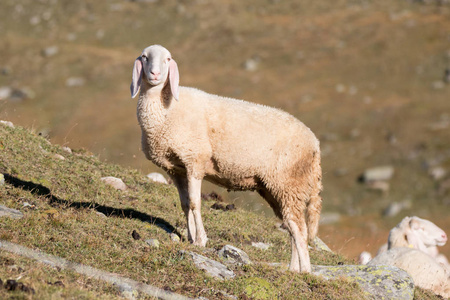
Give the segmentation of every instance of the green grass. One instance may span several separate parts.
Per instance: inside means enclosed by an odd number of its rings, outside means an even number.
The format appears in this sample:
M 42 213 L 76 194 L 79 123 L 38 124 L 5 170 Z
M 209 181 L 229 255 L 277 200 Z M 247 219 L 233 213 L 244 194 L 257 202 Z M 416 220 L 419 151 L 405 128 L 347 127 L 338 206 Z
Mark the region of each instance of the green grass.
M 203 253 L 203 249 L 195 247 L 184 240 L 179 243 L 172 242 L 167 231 L 181 234 L 185 231 L 185 222 L 175 187 L 150 183 L 142 173 L 115 165 L 103 163 L 86 151 L 74 151 L 72 155 L 64 151 L 61 146 L 51 144 L 45 139 L 19 127 L 14 129 L 0 125 L 0 171 L 5 174 L 5 184 L 0 187 L 0 204 L 23 211 L 24 217 L 18 220 L 7 218 L 1 218 L 0 238 L 76 262 L 111 272 L 192 297 L 204 296 L 211 297 L 220 291 L 239 296 L 244 295 L 248 286 L 246 279 L 257 278 L 268 282 L 270 293 L 282 299 L 294 299 L 305 297 L 312 299 L 337 298 L 342 294 L 358 297 L 359 289 L 353 284 L 343 279 L 326 281 L 311 275 L 297 275 L 272 267 L 266 267 L 259 262 L 288 262 L 290 257 L 290 246 L 287 234 L 276 229 L 276 219 L 263 217 L 240 209 L 225 212 L 211 209 L 212 201 L 203 201 L 203 217 L 209 236 L 209 247 L 217 249 L 228 243 L 245 250 L 256 264 L 251 266 L 233 268 L 237 275 L 235 279 L 221 282 L 211 278 L 194 268 L 190 261 L 181 257 L 178 251 L 189 250 Z M 1 280 L 16 278 L 35 289 L 37 297 L 83 297 L 90 298 L 118 296 L 118 292 L 106 284 L 93 281 L 67 271 L 58 272 L 53 269 L 4 252 L 0 252 L 3 266 L 0 270 Z M 330 265 L 353 262 L 340 256 L 316 250 L 311 253 L 313 264 Z M 104 176 L 115 176 L 123 179 L 129 188 L 126 192 L 116 191 L 99 180 Z M 252 240 L 273 244 L 269 250 L 263 251 L 251 246 Z M 150 248 L 143 240 L 156 237 L 161 243 L 160 248 Z M 134 229 L 141 235 L 141 240 L 134 240 L 130 234 Z M 213 250 L 204 254 L 213 259 L 220 260 Z M 65 288 L 48 284 L 56 281 L 63 281 Z M 64 161 L 54 157 L 55 153 L 64 156 Z M 5 295 L 12 295 L 5 291 L 0 291 Z

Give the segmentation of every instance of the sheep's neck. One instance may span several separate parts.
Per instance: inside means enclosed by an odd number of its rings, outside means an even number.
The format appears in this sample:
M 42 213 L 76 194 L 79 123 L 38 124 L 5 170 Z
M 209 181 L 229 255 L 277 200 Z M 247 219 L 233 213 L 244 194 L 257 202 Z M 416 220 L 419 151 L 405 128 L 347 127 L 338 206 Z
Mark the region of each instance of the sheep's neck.
M 162 127 L 164 123 L 166 118 L 167 110 L 164 104 L 165 94 L 165 88 L 157 87 L 147 87 L 143 86 L 140 93 L 137 108 L 137 115 L 139 123 L 143 131 L 144 131 L 148 134 L 155 133 Z

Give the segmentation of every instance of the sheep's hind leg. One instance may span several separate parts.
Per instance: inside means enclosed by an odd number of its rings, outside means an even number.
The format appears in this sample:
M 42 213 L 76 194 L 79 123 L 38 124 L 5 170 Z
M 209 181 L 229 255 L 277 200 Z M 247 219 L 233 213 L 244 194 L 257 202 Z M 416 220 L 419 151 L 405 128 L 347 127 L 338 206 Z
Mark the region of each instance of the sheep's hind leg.
M 296 272 L 306 272 L 310 273 L 311 271 L 310 259 L 309 254 L 307 240 L 307 233 L 305 220 L 303 218 L 299 223 L 301 224 L 300 228 L 293 220 L 289 219 L 287 222 L 288 227 L 291 234 L 291 241 L 295 244 L 291 246 L 292 250 L 292 256 L 291 261 L 290 270 Z M 297 263 L 294 261 L 296 259 Z
M 186 218 L 188 231 L 188 239 L 190 242 L 194 242 L 196 235 L 196 229 L 193 212 L 190 209 L 190 203 L 188 189 L 188 182 L 186 177 L 180 176 L 171 176 L 172 179 L 178 190 L 179 195 L 182 208 Z
M 193 177 L 188 177 L 188 187 L 190 203 L 190 210 L 193 214 L 194 219 L 195 223 L 196 234 L 194 240 L 194 245 L 202 246 L 206 246 L 207 238 L 206 232 L 204 228 L 201 216 L 201 185 L 202 181 L 201 179 L 197 179 Z

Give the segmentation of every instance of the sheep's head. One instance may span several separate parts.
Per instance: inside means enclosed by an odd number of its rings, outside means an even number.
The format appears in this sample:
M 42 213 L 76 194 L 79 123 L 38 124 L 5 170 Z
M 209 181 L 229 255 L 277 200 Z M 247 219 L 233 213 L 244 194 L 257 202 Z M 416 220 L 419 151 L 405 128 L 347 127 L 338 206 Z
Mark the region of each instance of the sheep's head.
M 165 48 L 159 45 L 153 45 L 144 49 L 141 55 L 135 60 L 132 77 L 132 82 L 130 87 L 132 98 L 136 96 L 140 88 L 142 80 L 144 80 L 151 86 L 165 85 L 169 77 L 171 91 L 174 98 L 178 101 L 178 95 L 179 75 L 178 68 L 169 51 Z
M 445 232 L 440 228 L 430 221 L 419 218 L 414 216 L 410 218 L 409 225 L 412 232 L 422 241 L 424 245 L 428 247 L 433 246 L 443 246 L 447 241 L 447 236 Z

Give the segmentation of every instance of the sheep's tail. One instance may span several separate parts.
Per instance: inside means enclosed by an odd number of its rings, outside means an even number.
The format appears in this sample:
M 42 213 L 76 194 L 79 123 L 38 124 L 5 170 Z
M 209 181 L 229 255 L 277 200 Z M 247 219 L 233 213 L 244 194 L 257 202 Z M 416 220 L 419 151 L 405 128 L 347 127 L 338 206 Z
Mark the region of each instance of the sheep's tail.
M 311 196 L 306 208 L 306 220 L 308 231 L 308 239 L 311 243 L 317 235 L 318 231 L 320 215 L 322 206 L 322 198 L 320 194 L 322 190 L 322 178 L 321 161 L 320 152 L 318 151 L 313 154 L 313 161 L 311 166 L 312 170 L 311 175 L 311 186 L 312 184 Z

